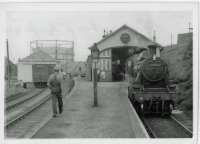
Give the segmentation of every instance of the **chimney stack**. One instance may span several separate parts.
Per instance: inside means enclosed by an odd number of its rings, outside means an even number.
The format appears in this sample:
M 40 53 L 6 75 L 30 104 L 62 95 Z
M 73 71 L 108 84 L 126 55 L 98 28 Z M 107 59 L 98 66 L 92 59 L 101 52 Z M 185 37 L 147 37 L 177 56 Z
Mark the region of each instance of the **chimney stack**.
M 105 38 L 106 36 L 106 32 L 104 28 L 103 36 L 101 37 Z
M 153 42 L 156 42 L 156 33 L 154 29 L 153 34 Z

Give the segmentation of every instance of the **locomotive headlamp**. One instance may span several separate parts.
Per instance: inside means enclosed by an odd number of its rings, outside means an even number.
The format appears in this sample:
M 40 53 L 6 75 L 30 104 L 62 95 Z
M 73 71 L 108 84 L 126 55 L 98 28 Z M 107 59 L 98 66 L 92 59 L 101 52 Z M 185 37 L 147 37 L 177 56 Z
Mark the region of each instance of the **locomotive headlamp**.
M 139 97 L 139 99 L 142 103 L 143 100 L 143 97 Z
M 156 58 L 156 55 L 153 55 L 153 59 L 155 62 Z
M 141 108 L 143 111 L 144 106 L 145 105 L 141 104 Z

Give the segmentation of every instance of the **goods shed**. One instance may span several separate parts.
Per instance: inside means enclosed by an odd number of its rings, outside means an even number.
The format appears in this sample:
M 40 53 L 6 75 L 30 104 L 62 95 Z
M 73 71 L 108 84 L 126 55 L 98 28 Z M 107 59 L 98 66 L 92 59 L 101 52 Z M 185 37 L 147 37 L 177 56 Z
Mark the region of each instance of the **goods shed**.
M 17 78 L 20 82 L 21 80 L 26 88 L 27 85 L 34 85 L 37 87 L 45 86 L 48 78 L 51 73 L 53 73 L 53 69 L 57 63 L 57 61 L 49 55 L 43 51 L 39 50 L 41 51 L 37 51 L 26 57 L 22 59 L 19 59 L 17 67 L 18 71 L 18 75 Z

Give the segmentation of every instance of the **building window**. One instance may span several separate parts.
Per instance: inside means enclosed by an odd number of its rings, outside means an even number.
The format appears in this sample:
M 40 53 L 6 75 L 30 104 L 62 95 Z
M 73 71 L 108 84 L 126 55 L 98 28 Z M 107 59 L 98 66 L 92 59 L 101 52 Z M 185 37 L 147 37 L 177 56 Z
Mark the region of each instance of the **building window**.
M 105 59 L 103 59 L 103 70 L 105 70 Z
M 107 50 L 107 56 L 109 56 L 109 51 L 111 50 Z
M 111 69 L 109 67 L 110 62 L 111 61 L 107 60 L 107 70 Z
M 108 50 L 104 51 L 104 56 L 107 56 L 107 51 Z
M 105 56 L 105 51 L 103 51 L 103 56 Z
M 101 59 L 101 70 L 103 70 L 103 59 Z
M 107 60 L 105 60 L 105 70 L 107 70 Z
M 104 53 L 105 52 L 101 52 L 101 56 L 103 57 Z
M 97 66 L 97 68 L 101 69 L 100 61 L 98 61 Z

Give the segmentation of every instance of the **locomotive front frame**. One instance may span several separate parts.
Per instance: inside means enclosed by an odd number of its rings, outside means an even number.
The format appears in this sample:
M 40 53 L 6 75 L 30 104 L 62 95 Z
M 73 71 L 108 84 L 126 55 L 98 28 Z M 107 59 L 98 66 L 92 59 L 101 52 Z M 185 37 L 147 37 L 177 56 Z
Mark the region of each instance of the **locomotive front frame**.
M 133 88 L 129 88 L 129 97 L 134 106 L 136 110 L 139 114 L 155 114 L 170 115 L 174 106 L 174 101 L 176 94 L 176 92 L 174 91 L 162 91 L 164 92 L 157 90 L 159 91 L 155 91 L 155 88 L 153 91 L 137 90 L 133 90 Z

